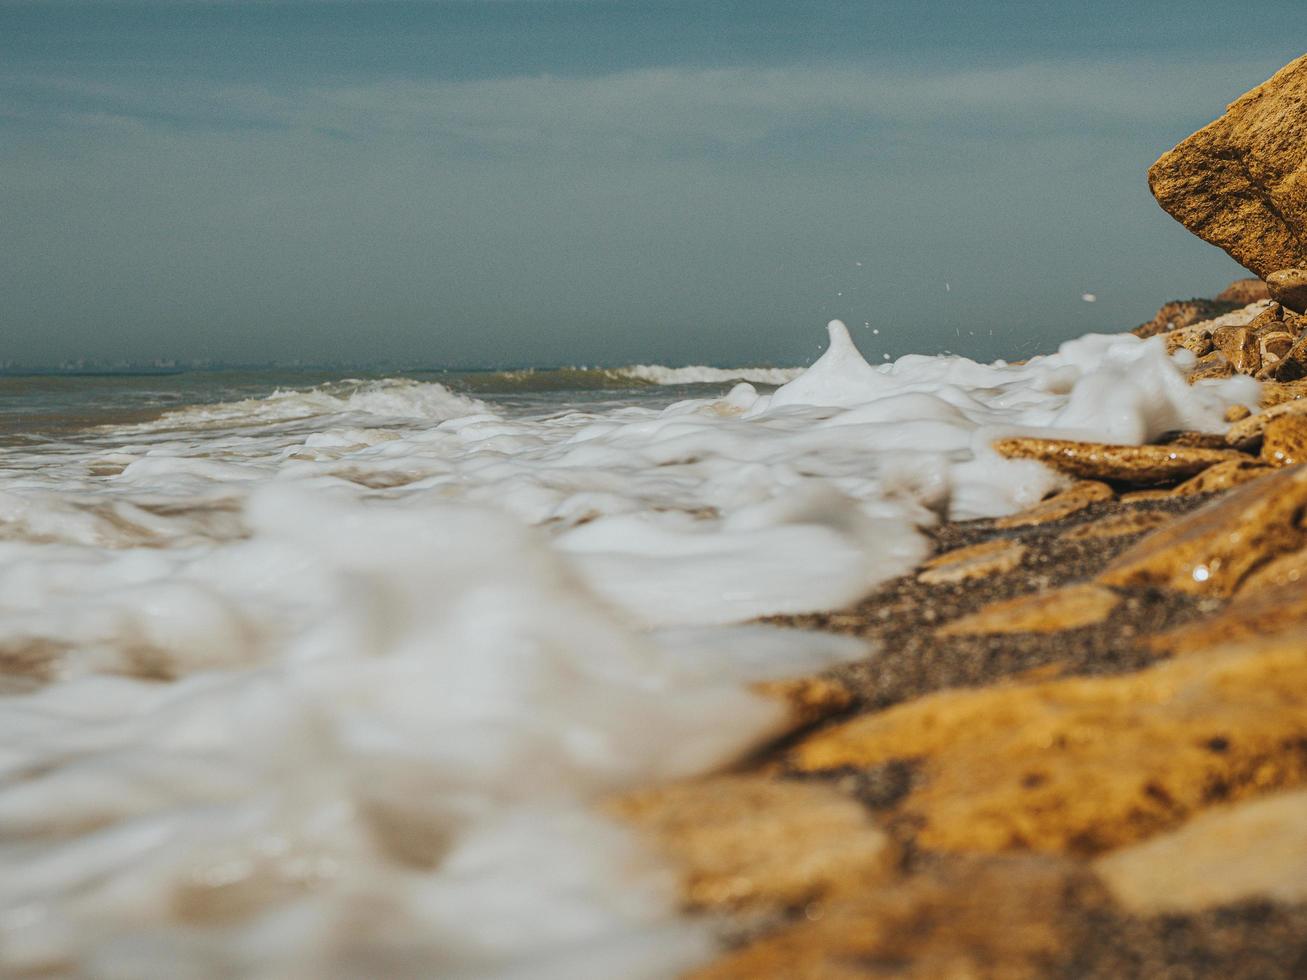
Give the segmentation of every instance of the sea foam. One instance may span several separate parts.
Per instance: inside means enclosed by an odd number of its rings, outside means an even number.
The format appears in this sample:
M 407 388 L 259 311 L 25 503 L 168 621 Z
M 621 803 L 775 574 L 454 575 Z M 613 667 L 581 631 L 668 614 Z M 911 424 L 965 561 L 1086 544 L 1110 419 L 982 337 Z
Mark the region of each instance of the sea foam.
M 868 651 L 855 642 L 746 624 L 761 614 L 835 607 L 915 565 L 927 549 L 919 529 L 940 519 L 1002 514 L 1034 502 L 1063 481 L 1038 465 L 998 459 L 988 444 L 1013 432 L 1139 442 L 1176 426 L 1217 430 L 1230 403 L 1256 401 L 1256 385 L 1241 379 L 1190 386 L 1159 340 L 1088 336 L 1020 366 L 921 356 L 871 368 L 836 321 L 826 355 L 770 395 L 743 381 L 721 397 L 520 418 L 432 383 L 361 383 L 173 412 L 155 421 L 0 455 L 0 973 L 116 977 L 664 977 L 712 955 L 707 928 L 679 916 L 675 875 L 593 805 L 630 787 L 693 775 L 727 763 L 783 729 L 783 710 L 747 691 L 749 681 L 808 672 Z

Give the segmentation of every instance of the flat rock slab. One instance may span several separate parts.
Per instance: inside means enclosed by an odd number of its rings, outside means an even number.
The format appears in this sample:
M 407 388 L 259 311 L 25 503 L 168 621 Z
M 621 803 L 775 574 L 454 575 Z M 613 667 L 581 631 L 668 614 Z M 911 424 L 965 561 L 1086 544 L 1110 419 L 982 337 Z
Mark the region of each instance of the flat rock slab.
M 1005 458 L 1038 460 L 1066 474 L 1088 480 L 1141 484 L 1165 483 L 1188 477 L 1219 463 L 1248 458 L 1237 451 L 1168 445 L 1148 445 L 1136 446 L 1029 437 L 1011 437 L 993 442 L 993 449 Z

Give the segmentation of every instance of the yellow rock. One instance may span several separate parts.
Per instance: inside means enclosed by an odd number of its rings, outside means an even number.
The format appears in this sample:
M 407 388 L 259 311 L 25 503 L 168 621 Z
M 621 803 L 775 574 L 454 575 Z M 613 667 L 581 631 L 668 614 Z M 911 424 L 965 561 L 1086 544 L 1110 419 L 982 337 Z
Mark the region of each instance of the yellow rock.
M 1066 946 L 1068 895 L 1101 893 L 1103 887 L 1070 862 L 1031 856 L 975 860 L 878 888 L 851 901 L 806 907 L 796 924 L 728 954 L 690 976 L 690 980 L 861 980 L 887 976 L 932 980 L 1026 980 L 1049 975 L 1046 968 Z
M 1023 596 L 990 604 L 973 613 L 945 625 L 936 631 L 936 636 L 983 635 L 1028 632 L 1055 632 L 1089 625 L 1103 621 L 1120 602 L 1120 597 L 1110 589 L 1091 584 L 1079 584 L 1049 592 Z
M 1249 457 L 1233 459 L 1212 466 L 1174 488 L 1172 494 L 1178 496 L 1183 496 L 1214 492 L 1227 489 L 1258 478 L 1270 472 L 1270 468 Z
M 1094 853 L 1128 844 L 1170 828 L 1213 803 L 1250 797 L 1307 781 L 1307 755 L 1300 747 L 1307 736 L 1307 654 L 1299 632 L 1284 637 L 1194 654 L 1129 675 L 1106 678 L 1074 678 L 1033 685 L 942 692 L 815 733 L 792 748 L 787 762 L 801 772 L 873 766 L 897 759 L 919 759 L 924 779 L 900 805 L 897 817 L 919 824 L 918 842 L 926 848 L 955 851 L 1029 850 Z
M 1302 189 L 1307 172 L 1307 123 L 1302 108 L 1307 98 L 1307 59 L 1306 55 L 1283 68 L 1269 80 L 1230 104 L 1225 114 L 1163 155 L 1149 171 L 1149 184 L 1160 205 L 1195 234 L 1220 247 L 1264 280 L 1275 272 L 1307 263 L 1303 242 L 1307 223 L 1307 196 Z
M 1269 562 L 1249 575 L 1239 589 L 1237 596 L 1252 596 L 1263 590 L 1292 585 L 1300 585 L 1307 586 L 1307 548 L 1285 554 Z
M 1154 584 L 1189 593 L 1231 595 L 1248 572 L 1273 558 L 1302 546 L 1307 535 L 1299 520 L 1300 511 L 1307 506 L 1307 467 L 1288 467 L 1238 487 L 1209 504 L 1148 535 L 1117 558 L 1099 576 L 1100 583 L 1125 588 Z
M 759 776 L 723 776 L 638 792 L 610 802 L 609 811 L 652 837 L 659 848 L 683 870 L 686 901 L 697 908 L 746 910 L 785 909 L 867 887 L 888 874 L 891 850 L 887 836 L 872 824 L 868 811 L 857 801 L 819 783 L 767 779 Z
M 1084 524 L 1065 532 L 1060 536 L 1065 540 L 1078 540 L 1101 539 L 1120 537 L 1153 530 L 1173 520 L 1174 515 L 1161 511 L 1137 509 L 1110 515 L 1097 521 Z M 1227 464 L 1218 464 L 1218 468 Z
M 1005 458 L 1037 460 L 1076 477 L 1136 483 L 1161 483 L 1185 478 L 1217 463 L 1242 457 L 1231 451 L 1167 445 L 1132 446 L 1027 437 L 1013 437 L 995 441 L 993 448 Z
M 1231 423 L 1243 420 L 1251 415 L 1251 411 L 1247 406 L 1237 404 L 1229 406 L 1224 415 L 1224 419 L 1227 423 Z
M 933 558 L 926 562 L 917 577 L 918 582 L 930 585 L 956 583 L 982 577 L 1006 573 L 1018 567 L 1026 551 L 1025 545 L 1009 539 L 997 538 L 978 544 L 953 550 Z
M 1232 425 L 1226 436 L 1227 441 L 1232 445 L 1239 445 L 1254 441 L 1263 435 L 1268 424 L 1274 419 L 1289 415 L 1303 416 L 1307 414 L 1307 400 L 1295 399 L 1278 403 L 1273 406 Z
M 1213 331 L 1212 338 L 1214 345 L 1227 359 L 1235 372 L 1252 375 L 1260 370 L 1262 361 L 1258 339 L 1253 330 L 1245 326 L 1222 326 Z
M 1275 466 L 1292 465 L 1298 463 L 1307 462 L 1307 416 L 1301 415 L 1289 414 L 1276 417 L 1269 421 L 1265 428 L 1261 453 L 1262 459 Z
M 1227 607 L 1214 615 L 1149 638 L 1149 645 L 1156 650 L 1173 654 L 1184 654 L 1233 641 L 1243 641 L 1295 629 L 1307 638 L 1307 590 L 1292 574 L 1284 576 L 1291 580 L 1278 584 L 1267 584 L 1280 569 L 1268 569 L 1265 578 L 1259 584 L 1250 578 Z M 1304 551 L 1286 557 L 1295 560 L 1300 569 L 1307 566 L 1303 559 Z
M 751 688 L 758 694 L 785 702 L 791 710 L 791 723 L 794 727 L 809 725 L 830 715 L 845 710 L 852 703 L 852 697 L 848 689 L 838 681 L 818 676 L 756 682 Z
M 1082 510 L 1096 502 L 1113 498 L 1115 494 L 1107 484 L 1096 481 L 1082 481 L 1020 513 L 999 519 L 995 523 L 995 528 L 1006 529 L 1038 525 L 1061 519 Z
M 1263 407 L 1268 408 L 1307 397 L 1307 380 L 1299 380 L 1290 382 L 1263 382 L 1261 393 L 1261 403 Z
M 1093 866 L 1115 897 L 1130 911 L 1143 915 L 1186 912 L 1253 899 L 1294 903 L 1307 901 L 1307 792 L 1299 791 L 1221 808 L 1201 815 L 1175 831 L 1099 858 Z

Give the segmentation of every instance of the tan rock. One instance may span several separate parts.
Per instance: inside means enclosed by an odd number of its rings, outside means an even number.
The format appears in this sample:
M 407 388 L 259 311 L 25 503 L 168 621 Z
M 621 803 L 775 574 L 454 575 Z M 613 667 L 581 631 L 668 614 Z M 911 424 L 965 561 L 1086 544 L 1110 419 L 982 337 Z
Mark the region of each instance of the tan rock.
M 1018 567 L 1026 552 L 1026 546 L 1017 541 L 1001 538 L 996 538 L 979 544 L 956 549 L 935 557 L 924 563 L 923 571 L 918 574 L 917 581 L 927 585 L 950 584 L 1007 573 Z
M 1261 458 L 1275 467 L 1307 462 L 1307 415 L 1297 414 L 1284 414 L 1273 418 L 1268 422 L 1264 431 Z
M 1278 381 L 1285 382 L 1300 381 L 1307 376 L 1307 333 L 1301 335 L 1275 365 L 1271 377 Z
M 1027 980 L 1052 975 L 1057 956 L 1065 949 L 1071 927 L 1068 898 L 1104 894 L 1103 886 L 1072 862 L 1037 856 L 974 859 L 939 868 L 831 906 L 808 906 L 795 924 L 732 952 L 689 976 L 691 980 L 857 980 L 888 976 L 926 980 Z
M 1165 334 L 1186 328 L 1194 324 L 1212 320 L 1235 311 L 1240 304 L 1198 298 L 1189 300 L 1173 301 L 1164 304 L 1155 315 L 1153 319 L 1135 328 L 1133 332 L 1138 336 L 1146 338 L 1160 334 Z
M 652 837 L 658 847 L 683 871 L 685 899 L 691 906 L 708 909 L 785 909 L 862 888 L 888 874 L 891 849 L 886 835 L 874 826 L 865 807 L 853 799 L 819 783 L 768 779 L 758 776 L 723 776 L 638 792 L 612 801 L 608 809 L 621 819 Z
M 1232 445 L 1243 445 L 1254 443 L 1263 436 L 1266 426 L 1274 419 L 1288 415 L 1307 416 L 1307 400 L 1296 399 L 1283 401 L 1275 405 L 1232 425 L 1227 433 L 1226 440 Z
M 1231 423 L 1239 421 L 1248 417 L 1252 414 L 1248 406 L 1235 404 L 1228 407 L 1224 415 L 1224 419 L 1227 423 Z
M 1271 298 L 1265 282 L 1257 278 L 1243 278 L 1233 282 L 1213 298 L 1218 302 L 1230 302 L 1245 305 Z
M 996 851 L 1023 849 L 1053 852 L 1098 853 L 1152 836 L 1217 803 L 1252 797 L 1307 781 L 1307 754 L 1299 748 L 1307 734 L 1307 661 L 1299 634 L 1197 653 L 1122 677 L 1062 679 L 1042 684 L 939 692 L 876 714 L 865 715 L 809 736 L 791 750 L 787 763 L 802 772 L 873 766 L 897 759 L 918 759 L 923 778 L 900 805 L 895 817 L 918 827 L 917 840 L 922 847 L 948 851 Z
M 1169 499 L 1173 494 L 1172 490 L 1162 489 L 1149 489 L 1124 493 L 1119 498 L 1122 503 L 1135 503 Z
M 1093 867 L 1120 903 L 1137 914 L 1188 912 L 1254 899 L 1293 903 L 1307 901 L 1307 791 L 1280 794 L 1203 814 L 1172 832 L 1097 859 Z
M 1162 207 L 1199 237 L 1220 247 L 1263 279 L 1282 269 L 1307 266 L 1307 94 L 1307 59 L 1306 55 L 1281 69 L 1276 75 L 1229 106 L 1226 114 L 1164 154 L 1149 171 L 1149 185 Z
M 1307 398 L 1307 380 L 1300 379 L 1285 382 L 1269 381 L 1263 383 L 1261 393 L 1261 405 L 1265 408 L 1269 408 L 1300 399 Z
M 1115 494 L 1107 484 L 1097 481 L 1082 481 L 1020 513 L 995 521 L 995 528 L 1007 529 L 1044 524 L 1064 518 L 1078 512 L 1099 501 L 1111 499 Z
M 965 635 L 989 635 L 1032 632 L 1046 633 L 1078 628 L 1103 621 L 1119 605 L 1120 597 L 1110 589 L 1091 584 L 1078 584 L 1049 592 L 1023 596 L 990 604 L 974 613 L 948 623 L 936 631 L 936 635 L 942 637 Z
M 1212 465 L 1230 459 L 1240 458 L 1239 454 L 1229 451 L 1177 446 L 1133 446 L 1028 437 L 1012 437 L 994 441 L 993 448 L 1005 458 L 1037 460 L 1068 474 L 1082 478 L 1142 484 L 1166 482 L 1186 478 Z
M 791 713 L 791 724 L 796 727 L 809 725 L 848 708 L 852 702 L 852 695 L 844 685 L 832 679 L 816 676 L 763 681 L 752 684 L 751 689 L 762 696 L 785 702 Z
M 1200 358 L 1194 368 L 1186 378 L 1191 385 L 1202 380 L 1218 380 L 1231 377 L 1236 373 L 1235 368 L 1226 354 L 1220 351 L 1214 351 Z
M 1228 460 L 1211 467 L 1177 486 L 1171 493 L 1177 496 L 1183 496 L 1221 491 L 1256 479 L 1270 471 L 1270 466 L 1258 463 L 1255 459 L 1246 458 Z
M 1087 523 L 1063 533 L 1061 537 L 1066 540 L 1088 540 L 1121 537 L 1153 530 L 1173 520 L 1173 515 L 1160 511 L 1140 509 L 1114 514 L 1094 522 Z
M 1155 650 L 1175 655 L 1192 653 L 1230 642 L 1253 640 L 1259 637 L 1296 631 L 1307 636 L 1307 591 L 1292 573 L 1292 569 L 1281 566 L 1273 572 L 1266 575 L 1255 588 L 1251 577 L 1239 591 L 1234 601 L 1217 614 L 1148 638 L 1149 645 Z M 1301 569 L 1303 551 L 1291 554 Z M 1287 581 L 1281 584 L 1272 584 L 1281 574 Z
M 1277 556 L 1303 546 L 1307 533 L 1299 524 L 1301 509 L 1307 506 L 1307 466 L 1285 468 L 1231 490 L 1228 494 L 1148 535 L 1117 558 L 1097 578 L 1104 584 L 1124 588 L 1153 585 L 1190 593 L 1230 595 L 1250 571 Z
M 1200 358 L 1211 353 L 1215 347 L 1212 332 L 1204 322 L 1176 329 L 1163 334 L 1168 354 L 1174 354 L 1181 349 L 1188 350 Z
M 1261 368 L 1261 354 L 1257 336 L 1249 327 L 1226 326 L 1218 328 L 1212 333 L 1212 341 L 1217 350 L 1224 355 L 1235 372 L 1254 376 Z
M 1307 268 L 1284 268 L 1276 271 L 1267 276 L 1266 283 L 1269 293 L 1275 300 L 1291 310 L 1298 312 L 1307 311 Z M 1307 179 L 1302 175 L 1307 174 L 1307 165 L 1300 165 L 1298 177 L 1300 182 Z M 1299 235 L 1301 241 L 1303 236 L 1300 228 Z
M 1238 596 L 1254 596 L 1263 590 L 1276 589 L 1287 586 L 1300 587 L 1307 584 L 1307 548 L 1279 556 L 1261 567 L 1247 577 L 1236 594 Z

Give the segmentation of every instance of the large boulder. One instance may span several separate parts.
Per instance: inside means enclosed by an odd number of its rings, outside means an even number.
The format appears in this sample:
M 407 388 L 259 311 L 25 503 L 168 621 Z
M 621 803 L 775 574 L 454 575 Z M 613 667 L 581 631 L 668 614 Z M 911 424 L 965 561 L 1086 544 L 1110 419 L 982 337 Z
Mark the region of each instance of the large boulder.
M 1307 268 L 1307 54 L 1284 67 L 1269 80 L 1232 103 L 1225 114 L 1163 155 L 1149 171 L 1149 185 L 1161 206 L 1194 233 L 1224 250 L 1263 279 L 1280 270 Z

